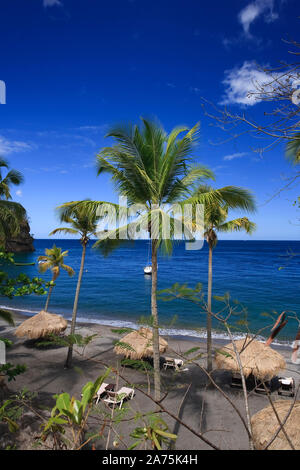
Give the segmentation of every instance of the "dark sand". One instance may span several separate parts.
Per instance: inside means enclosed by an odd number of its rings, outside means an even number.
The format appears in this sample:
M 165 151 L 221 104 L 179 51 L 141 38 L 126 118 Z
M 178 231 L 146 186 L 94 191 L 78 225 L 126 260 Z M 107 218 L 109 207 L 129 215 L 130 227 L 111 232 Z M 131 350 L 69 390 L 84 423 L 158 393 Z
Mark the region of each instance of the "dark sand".
M 25 387 L 31 391 L 38 393 L 39 402 L 50 407 L 54 405 L 53 394 L 67 392 L 79 399 L 82 387 L 88 381 L 93 381 L 105 371 L 104 363 L 117 368 L 129 382 L 147 392 L 149 384 L 146 375 L 133 369 L 120 367 L 120 357 L 113 352 L 113 340 L 120 339 L 120 335 L 113 333 L 109 327 L 88 323 L 78 324 L 77 332 L 84 335 L 99 334 L 86 348 L 83 355 L 74 352 L 73 368 L 68 370 L 64 369 L 67 348 L 38 349 L 29 346 L 23 338 L 19 339 L 14 336 L 15 328 L 0 322 L 0 335 L 13 340 L 13 346 L 7 350 L 7 362 L 26 364 L 28 368 L 26 372 L 8 384 L 10 391 L 18 391 Z M 188 371 L 175 372 L 170 370 L 162 371 L 162 387 L 164 392 L 168 391 L 167 397 L 162 402 L 165 408 L 175 415 L 179 415 L 180 419 L 220 449 L 249 449 L 247 434 L 239 416 L 218 389 L 212 388 L 207 389 L 206 374 L 195 364 L 187 364 Z M 211 447 L 192 432 L 163 412 L 163 419 L 168 423 L 170 431 L 178 435 L 175 448 L 184 450 L 211 449 Z M 224 371 L 216 370 L 213 374 L 214 379 L 219 387 L 228 395 L 245 419 L 245 408 L 242 391 L 230 388 L 231 373 Z M 175 357 L 175 352 L 180 354 L 195 346 L 199 347 L 203 350 L 204 356 L 196 362 L 201 365 L 205 365 L 205 342 L 195 339 L 168 337 L 169 348 L 164 355 Z M 126 418 L 133 416 L 135 411 L 147 412 L 155 409 L 155 404 L 140 391 L 136 389 L 136 394 L 133 400 L 127 403 L 131 409 Z M 32 414 L 28 413 L 28 421 L 19 436 L 17 448 L 28 448 L 30 440 L 39 430 L 38 425 L 33 422 Z M 277 350 L 286 357 L 287 369 L 281 375 L 294 376 L 297 388 L 299 381 L 299 366 L 290 362 L 291 349 L 281 347 Z M 251 392 L 249 396 L 249 404 L 251 415 L 268 405 L 268 397 Z M 128 421 L 116 427 L 123 440 L 127 445 L 134 442 L 129 433 L 137 426 L 141 426 L 141 422 L 135 423 Z M 14 317 L 17 327 L 26 317 L 16 313 Z M 105 439 L 97 441 L 96 448 L 105 449 Z M 276 391 L 272 395 L 272 400 L 280 398 Z M 214 348 L 219 348 L 222 342 L 214 342 Z M 119 378 L 119 386 L 128 385 Z M 1 447 L 1 433 L 5 429 L 0 427 L 0 449 Z M 107 410 L 102 402 L 98 406 Z M 119 449 L 125 448 L 121 442 Z M 116 382 L 112 376 L 110 381 Z M 151 394 L 153 389 L 151 382 Z

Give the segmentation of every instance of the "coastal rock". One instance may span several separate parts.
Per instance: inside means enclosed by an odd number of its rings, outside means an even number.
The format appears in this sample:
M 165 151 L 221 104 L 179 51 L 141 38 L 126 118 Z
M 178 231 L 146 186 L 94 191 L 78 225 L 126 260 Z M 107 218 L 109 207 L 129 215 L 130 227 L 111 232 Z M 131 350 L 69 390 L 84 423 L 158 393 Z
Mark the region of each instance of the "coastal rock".
M 30 227 L 28 221 L 24 220 L 20 225 L 20 231 L 18 235 L 14 238 L 7 240 L 6 245 L 6 251 L 14 253 L 27 252 L 31 252 L 35 251 L 33 244 L 34 240 L 30 233 Z

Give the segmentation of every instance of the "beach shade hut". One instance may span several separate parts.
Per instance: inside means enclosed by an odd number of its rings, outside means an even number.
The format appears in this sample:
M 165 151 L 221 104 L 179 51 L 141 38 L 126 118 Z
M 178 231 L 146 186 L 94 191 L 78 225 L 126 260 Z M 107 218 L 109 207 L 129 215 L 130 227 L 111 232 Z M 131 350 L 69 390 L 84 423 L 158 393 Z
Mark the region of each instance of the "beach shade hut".
M 277 418 L 271 405 L 268 406 L 252 416 L 251 421 L 252 433 L 254 446 L 258 450 L 262 450 L 273 438 L 279 429 L 280 426 Z M 278 415 L 280 422 L 284 424 L 284 429 L 291 443 L 296 450 L 300 450 L 300 429 L 299 425 L 300 419 L 300 401 L 293 402 L 289 400 L 279 400 L 272 403 Z M 282 429 L 275 438 L 268 448 L 270 450 L 292 450 L 292 449 Z M 289 413 L 288 419 L 286 418 Z
M 15 332 L 15 335 L 19 337 L 27 336 L 30 339 L 36 339 L 48 336 L 50 334 L 59 334 L 67 328 L 67 321 L 63 317 L 59 315 L 46 312 L 42 310 L 41 312 L 30 318 L 26 320 L 19 326 Z
M 247 379 L 251 374 L 260 380 L 268 380 L 276 376 L 279 371 L 285 368 L 285 361 L 282 355 L 259 341 L 249 338 L 245 338 L 234 342 L 237 350 L 239 353 L 244 374 Z M 240 369 L 234 349 L 233 344 L 229 343 L 216 353 L 215 359 L 218 368 L 232 371 L 233 372 L 239 373 Z
M 151 330 L 147 328 L 143 327 L 138 330 L 132 332 L 123 337 L 119 343 L 115 346 L 114 351 L 118 354 L 134 360 L 153 356 L 153 334 Z M 160 337 L 159 341 L 159 345 L 160 353 L 162 353 L 166 350 L 168 345 L 167 341 Z

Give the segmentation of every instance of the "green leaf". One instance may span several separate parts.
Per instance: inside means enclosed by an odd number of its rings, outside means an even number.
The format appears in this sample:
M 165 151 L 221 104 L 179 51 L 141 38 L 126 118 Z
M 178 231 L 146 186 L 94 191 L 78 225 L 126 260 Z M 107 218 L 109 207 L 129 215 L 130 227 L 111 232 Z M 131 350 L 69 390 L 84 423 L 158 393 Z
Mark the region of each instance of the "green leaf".
M 163 430 L 157 428 L 153 431 L 158 434 L 164 437 L 175 440 L 176 438 L 177 440 L 177 435 L 163 431 Z
M 56 403 L 57 408 L 61 411 L 66 410 L 70 410 L 71 401 L 70 396 L 68 393 L 63 393 L 58 396 Z

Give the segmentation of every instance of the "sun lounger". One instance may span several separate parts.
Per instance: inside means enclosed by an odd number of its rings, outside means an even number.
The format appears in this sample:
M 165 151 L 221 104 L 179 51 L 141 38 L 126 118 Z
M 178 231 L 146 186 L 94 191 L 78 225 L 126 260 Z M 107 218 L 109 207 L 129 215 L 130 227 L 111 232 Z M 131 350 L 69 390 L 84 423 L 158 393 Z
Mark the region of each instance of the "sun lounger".
M 109 391 L 113 391 L 114 389 L 114 384 L 112 384 L 102 383 L 99 388 L 96 394 L 97 398 L 96 403 L 97 404 L 103 395 L 108 393 Z
M 291 377 L 279 377 L 279 380 L 280 386 L 278 390 L 278 395 L 293 397 L 294 397 L 295 393 L 295 380 Z
M 234 373 L 233 371 L 231 379 L 231 384 L 229 385 L 233 388 L 237 388 L 241 389 L 242 387 L 242 379 L 240 374 L 238 373 Z
M 232 372 L 230 387 L 238 389 L 243 389 L 242 380 L 241 374 L 238 372 Z M 245 382 L 247 390 L 251 390 L 255 387 L 256 381 L 255 383 L 255 378 L 251 375 L 246 378 L 245 376 Z
M 119 391 L 115 392 L 108 391 L 107 394 L 108 394 L 108 398 L 104 399 L 103 401 L 109 405 L 113 404 L 115 405 L 119 405 L 119 408 L 121 408 L 125 399 L 132 399 L 134 396 L 134 389 L 127 387 L 122 387 Z
M 271 382 L 266 380 L 266 381 L 255 379 L 255 392 L 260 394 L 264 394 L 271 393 Z
M 166 371 L 167 368 L 172 368 L 176 370 L 176 371 L 180 370 L 183 365 L 183 360 L 172 358 L 166 358 L 164 364 L 163 363 L 163 367 Z M 185 370 L 187 370 L 186 368 Z

